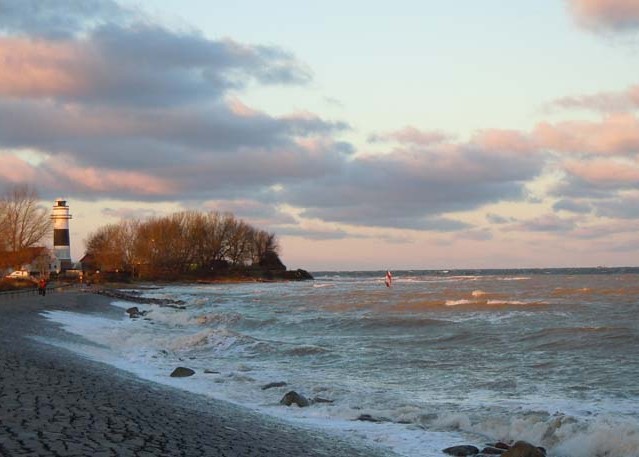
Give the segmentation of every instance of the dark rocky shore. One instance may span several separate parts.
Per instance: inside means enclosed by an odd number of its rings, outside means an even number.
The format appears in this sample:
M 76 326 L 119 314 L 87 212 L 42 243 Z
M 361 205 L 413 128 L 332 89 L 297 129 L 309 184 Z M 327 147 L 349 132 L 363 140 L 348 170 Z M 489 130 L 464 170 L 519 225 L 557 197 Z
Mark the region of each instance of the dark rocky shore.
M 109 306 L 109 298 L 87 292 L 67 291 L 50 293 L 46 297 L 36 296 L 0 297 L 0 456 L 190 456 L 276 456 L 280 457 L 317 456 L 382 456 L 390 453 L 374 449 L 360 448 L 331 436 L 262 416 L 234 405 L 149 382 L 103 364 L 89 360 L 69 351 L 34 340 L 33 336 L 71 341 L 75 338 L 45 320 L 39 313 L 51 309 L 120 315 L 121 311 Z

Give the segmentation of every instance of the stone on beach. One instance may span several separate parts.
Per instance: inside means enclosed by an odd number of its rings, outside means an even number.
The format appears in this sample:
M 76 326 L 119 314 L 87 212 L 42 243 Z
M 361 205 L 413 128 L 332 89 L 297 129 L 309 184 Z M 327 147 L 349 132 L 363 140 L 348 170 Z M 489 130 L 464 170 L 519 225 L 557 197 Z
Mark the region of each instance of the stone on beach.
M 287 383 L 282 381 L 283 382 L 272 382 L 262 386 L 262 390 L 266 390 L 271 388 L 282 387 L 287 385 Z
M 141 316 L 143 316 L 147 313 L 144 311 L 140 311 L 138 307 L 131 307 L 126 310 L 130 318 L 137 318 Z
M 546 453 L 542 451 L 542 449 L 535 446 L 525 441 L 517 441 L 511 448 L 502 455 L 502 457 L 545 457 Z
M 453 456 L 457 456 L 461 457 L 466 456 L 475 455 L 479 453 L 479 449 L 477 447 L 470 445 L 459 445 L 457 446 L 453 446 L 445 449 L 444 448 L 442 452 Z
M 189 368 L 185 367 L 176 367 L 170 375 L 170 377 L 187 377 L 191 376 L 195 374 L 195 371 Z
M 294 391 L 290 391 L 283 396 L 282 400 L 281 398 L 280 404 L 287 406 L 291 406 L 292 404 L 296 404 L 300 407 L 307 407 L 311 404 L 308 399 L 302 395 Z

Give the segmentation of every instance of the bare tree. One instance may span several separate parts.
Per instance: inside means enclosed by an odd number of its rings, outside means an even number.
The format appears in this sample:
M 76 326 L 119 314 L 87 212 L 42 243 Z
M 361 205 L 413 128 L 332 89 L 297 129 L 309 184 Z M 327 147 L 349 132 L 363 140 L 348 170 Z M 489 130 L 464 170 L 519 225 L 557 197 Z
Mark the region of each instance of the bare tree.
M 35 190 L 27 185 L 15 185 L 2 196 L 0 202 L 0 234 L 5 241 L 5 248 L 11 252 L 16 252 L 36 245 L 42 241 L 51 231 L 52 222 L 46 208 L 38 205 L 38 195 Z
M 280 250 L 279 243 L 275 234 L 267 232 L 263 230 L 258 230 L 254 232 L 253 247 L 253 258 L 252 260 L 253 264 L 261 264 L 267 255 L 278 255 Z
M 136 242 L 138 235 L 138 229 L 140 224 L 138 220 L 124 220 L 115 224 L 111 224 L 98 228 L 95 232 L 91 233 L 85 242 L 86 249 L 94 258 L 97 265 L 102 269 L 109 271 L 123 271 L 135 274 L 136 266 L 140 262 L 135 253 Z

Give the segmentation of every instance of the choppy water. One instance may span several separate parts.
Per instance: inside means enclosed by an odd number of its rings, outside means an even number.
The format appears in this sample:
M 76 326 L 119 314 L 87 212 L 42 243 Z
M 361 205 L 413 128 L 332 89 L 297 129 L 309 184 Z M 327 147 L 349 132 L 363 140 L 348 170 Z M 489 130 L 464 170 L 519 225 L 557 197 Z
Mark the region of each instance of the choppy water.
M 131 320 L 122 309 L 122 319 L 64 312 L 47 312 L 46 316 L 98 345 L 75 346 L 71 348 L 153 380 L 235 402 L 265 412 L 383 446 L 404 456 L 439 456 L 443 447 L 466 443 L 478 445 L 491 441 L 524 439 L 547 448 L 551 457 L 639 456 L 639 269 L 572 270 L 397 271 L 392 289 L 384 287 L 383 272 L 320 272 L 312 282 L 168 286 L 146 291 L 145 296 L 185 300 L 186 310 L 148 305 L 134 305 L 148 311 L 147 319 Z M 281 406 L 278 401 L 290 390 L 335 401 L 302 408 Z M 178 365 L 191 367 L 198 373 L 191 378 L 177 379 L 167 376 Z M 363 414 L 389 420 L 380 424 L 352 420 Z M 262 390 L 263 384 L 284 380 L 286 387 Z M 116 306 L 127 309 L 132 303 L 116 302 Z

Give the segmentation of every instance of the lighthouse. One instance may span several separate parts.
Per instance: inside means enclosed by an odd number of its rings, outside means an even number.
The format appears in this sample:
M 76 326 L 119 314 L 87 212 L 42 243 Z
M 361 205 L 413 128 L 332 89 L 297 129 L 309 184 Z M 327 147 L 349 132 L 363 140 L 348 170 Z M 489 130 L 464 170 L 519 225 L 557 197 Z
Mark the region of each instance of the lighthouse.
M 69 221 L 72 217 L 69 213 L 69 207 L 64 199 L 56 199 L 51 217 L 54 227 L 54 234 L 53 251 L 61 271 L 66 271 L 72 267 L 71 258 L 69 228 Z

